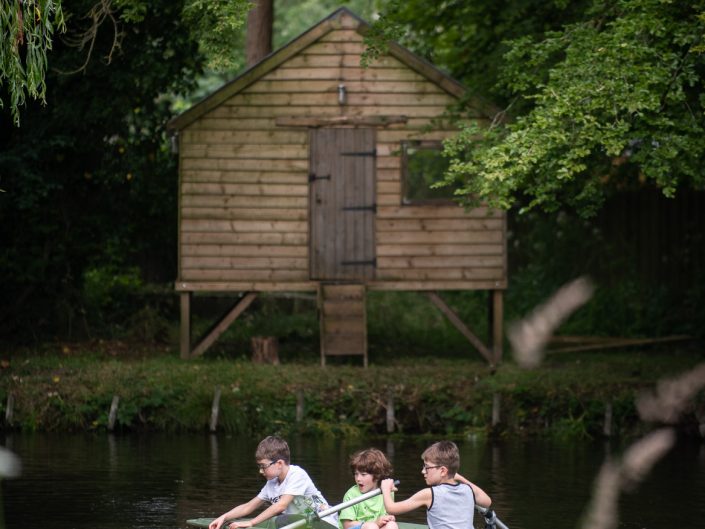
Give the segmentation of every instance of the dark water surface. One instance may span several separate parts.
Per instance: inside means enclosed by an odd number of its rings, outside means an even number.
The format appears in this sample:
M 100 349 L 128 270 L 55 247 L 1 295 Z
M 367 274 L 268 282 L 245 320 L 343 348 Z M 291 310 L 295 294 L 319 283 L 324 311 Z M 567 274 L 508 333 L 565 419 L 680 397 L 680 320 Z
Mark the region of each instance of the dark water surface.
M 205 435 L 7 434 L 0 442 L 22 459 L 23 471 L 20 478 L 3 481 L 1 491 L 7 529 L 40 527 L 44 529 L 183 529 L 187 518 L 212 517 L 256 495 L 263 483 L 255 466 L 253 455 L 258 439 Z M 554 529 L 575 527 L 587 504 L 596 474 L 608 454 L 617 454 L 621 448 L 600 442 L 557 442 L 539 440 L 495 443 L 466 441 L 461 443 L 461 472 L 484 488 L 492 497 L 499 516 L 512 529 Z M 637 489 L 621 497 L 619 527 L 631 529 L 669 529 L 673 527 L 705 527 L 705 443 L 680 442 Z M 376 446 L 389 454 L 401 483 L 397 496 L 400 500 L 423 487 L 420 454 L 428 443 L 409 441 L 383 441 L 289 438 L 293 462 L 305 468 L 331 504 L 339 503 L 352 481 L 347 465 L 348 455 L 361 447 Z M 425 522 L 425 512 L 418 511 L 399 518 L 407 521 Z

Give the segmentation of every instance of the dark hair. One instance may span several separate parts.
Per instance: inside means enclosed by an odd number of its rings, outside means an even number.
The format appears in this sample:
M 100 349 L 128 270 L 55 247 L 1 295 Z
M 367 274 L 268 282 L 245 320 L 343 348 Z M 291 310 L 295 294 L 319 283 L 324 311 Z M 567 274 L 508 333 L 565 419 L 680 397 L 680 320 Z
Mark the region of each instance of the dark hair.
M 393 469 L 391 464 L 382 451 L 374 448 L 369 448 L 354 453 L 350 458 L 350 467 L 353 474 L 357 471 L 372 474 L 375 482 L 391 477 Z
M 269 459 L 272 461 L 282 460 L 289 465 L 290 461 L 290 450 L 287 442 L 280 438 L 275 436 L 268 436 L 258 444 L 255 455 L 255 459 L 258 461 L 265 459 Z

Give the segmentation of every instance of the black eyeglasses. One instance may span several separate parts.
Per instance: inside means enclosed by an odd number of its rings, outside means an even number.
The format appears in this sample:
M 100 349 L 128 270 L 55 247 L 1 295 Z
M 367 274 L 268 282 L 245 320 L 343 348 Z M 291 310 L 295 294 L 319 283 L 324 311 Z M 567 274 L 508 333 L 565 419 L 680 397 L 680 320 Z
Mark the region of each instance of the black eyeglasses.
M 267 464 L 258 464 L 257 466 L 259 470 L 260 471 L 264 472 L 267 469 L 276 463 L 278 461 L 273 461 Z
M 441 466 L 443 465 L 429 466 L 425 464 L 424 464 L 422 468 L 422 472 L 426 472 L 431 469 L 435 469 L 443 467 Z

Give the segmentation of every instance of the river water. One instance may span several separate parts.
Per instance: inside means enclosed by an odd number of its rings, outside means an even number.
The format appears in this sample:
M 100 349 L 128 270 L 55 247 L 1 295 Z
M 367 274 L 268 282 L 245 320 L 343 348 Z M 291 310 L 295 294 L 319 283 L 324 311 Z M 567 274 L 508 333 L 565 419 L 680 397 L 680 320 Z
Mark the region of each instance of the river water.
M 6 528 L 79 529 L 182 529 L 189 518 L 216 516 L 235 505 L 253 498 L 263 483 L 252 458 L 258 439 L 221 435 L 196 435 L 20 434 L 0 434 L 0 443 L 20 457 L 24 468 L 20 477 L 3 481 L 0 489 Z M 602 442 L 562 442 L 539 440 L 495 443 L 469 440 L 460 443 L 462 473 L 489 492 L 500 519 L 512 529 L 554 529 L 575 527 L 589 500 L 595 478 L 606 457 L 617 457 L 624 447 Z M 680 441 L 637 488 L 621 496 L 619 510 L 621 529 L 669 529 L 673 527 L 705 527 L 705 442 Z M 396 477 L 401 481 L 397 498 L 402 499 L 423 487 L 420 455 L 428 441 L 347 440 L 312 438 L 289 439 L 293 462 L 305 468 L 331 504 L 337 504 L 353 482 L 346 462 L 350 453 L 372 445 L 385 451 L 394 464 Z M 404 521 L 425 522 L 425 512 L 418 511 L 399 518 Z

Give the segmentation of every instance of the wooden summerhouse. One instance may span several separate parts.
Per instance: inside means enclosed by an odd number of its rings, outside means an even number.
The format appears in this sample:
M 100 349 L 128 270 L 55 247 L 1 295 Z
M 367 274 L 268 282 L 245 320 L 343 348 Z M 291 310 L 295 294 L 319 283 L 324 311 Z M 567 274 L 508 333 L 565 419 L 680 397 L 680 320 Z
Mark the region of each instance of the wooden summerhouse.
M 179 241 L 177 290 L 181 295 L 181 352 L 185 358 L 203 353 L 261 292 L 317 292 L 321 331 L 321 362 L 329 355 L 361 354 L 367 365 L 365 296 L 368 290 L 424 291 L 493 366 L 500 360 L 502 339 L 502 291 L 507 288 L 506 221 L 504 213 L 480 208 L 467 211 L 425 184 L 442 162 L 439 142 L 455 132 L 443 117 L 448 107 L 465 95 L 465 89 L 446 74 L 399 45 L 391 44 L 388 53 L 364 68 L 360 64 L 366 23 L 343 7 L 287 45 L 274 52 L 169 123 L 179 142 Z M 488 290 L 492 343 L 484 344 L 442 299 L 440 292 L 448 290 Z M 233 308 L 198 342 L 192 345 L 190 325 L 191 295 L 195 293 L 241 293 Z M 488 120 L 480 104 L 472 120 Z

